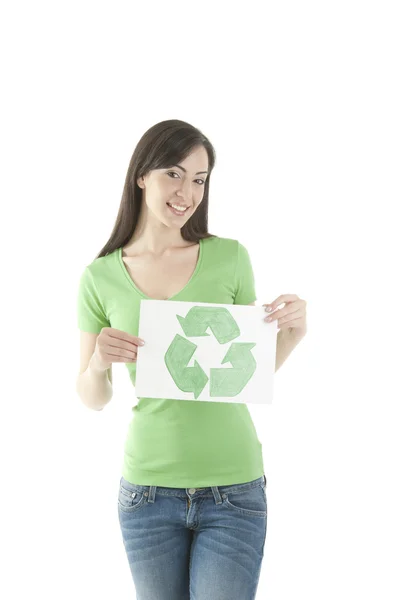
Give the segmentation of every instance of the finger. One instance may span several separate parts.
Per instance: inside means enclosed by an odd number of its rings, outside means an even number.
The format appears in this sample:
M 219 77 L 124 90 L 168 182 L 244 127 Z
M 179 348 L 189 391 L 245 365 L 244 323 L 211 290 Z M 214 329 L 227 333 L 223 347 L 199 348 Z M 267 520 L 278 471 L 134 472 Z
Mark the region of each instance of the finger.
M 274 320 L 278 321 L 279 326 L 285 323 L 289 322 L 289 327 L 291 321 L 300 318 L 304 316 L 302 313 L 301 308 L 297 310 L 293 310 L 281 313 L 281 311 L 278 311 L 272 315 L 264 318 L 264 321 L 270 322 Z M 284 310 L 286 309 L 281 309 Z
M 270 306 L 273 310 L 283 303 L 288 302 L 292 302 L 298 300 L 299 298 L 297 295 L 293 294 L 285 294 L 278 296 L 272 303 L 263 305 L 264 306 Z
M 293 304 L 289 304 L 289 305 L 282 309 L 278 310 L 264 319 L 268 322 L 270 322 L 274 320 L 280 320 L 284 317 L 291 315 L 287 318 L 292 318 L 294 313 L 300 312 L 300 309 L 296 305 L 294 302 Z
M 271 312 L 273 310 L 272 305 L 266 304 L 261 305 L 264 306 L 266 311 L 269 312 Z
M 299 301 L 294 301 L 290 302 L 287 304 L 281 309 L 276 311 L 273 315 L 274 317 L 278 316 L 278 318 L 286 314 L 289 314 L 296 311 L 297 310 L 301 307 L 301 300 L 297 300 Z
M 292 329 L 297 327 L 301 327 L 303 323 L 303 319 L 302 317 L 298 317 L 300 318 L 292 319 L 288 322 L 280 324 L 279 327 L 281 329 Z
M 138 345 L 144 345 L 144 340 L 136 336 L 134 336 L 124 331 L 116 329 L 110 328 L 108 332 L 109 336 L 118 339 L 125 341 L 131 344 Z

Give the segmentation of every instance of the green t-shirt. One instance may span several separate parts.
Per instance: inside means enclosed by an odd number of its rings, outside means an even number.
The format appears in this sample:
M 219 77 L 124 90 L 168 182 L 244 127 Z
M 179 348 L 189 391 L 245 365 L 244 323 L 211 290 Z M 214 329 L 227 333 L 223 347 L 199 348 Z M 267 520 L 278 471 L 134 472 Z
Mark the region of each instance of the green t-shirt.
M 140 398 L 137 405 L 132 408 L 133 416 L 129 426 L 124 448 L 122 476 L 133 484 L 183 488 L 193 488 L 244 483 L 263 476 L 262 445 L 259 440 L 247 405 L 243 403 L 145 398 Z M 83 270 L 79 285 L 77 309 L 79 330 L 98 334 L 103 327 L 114 327 L 137 337 L 141 299 L 149 299 L 134 283 L 122 259 L 122 249 L 118 248 L 110 254 L 96 259 Z M 236 240 L 217 236 L 200 240 L 199 256 L 196 268 L 190 280 L 180 292 L 167 300 L 247 305 L 256 300 L 254 276 L 249 254 L 244 246 Z M 136 363 L 125 363 L 134 386 L 136 376 Z

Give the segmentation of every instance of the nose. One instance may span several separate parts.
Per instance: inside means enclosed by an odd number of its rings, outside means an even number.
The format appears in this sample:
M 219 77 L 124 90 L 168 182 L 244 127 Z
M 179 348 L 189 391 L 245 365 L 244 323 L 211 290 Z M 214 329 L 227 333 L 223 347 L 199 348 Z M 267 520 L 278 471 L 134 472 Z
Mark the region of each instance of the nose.
M 184 181 L 183 181 L 181 188 L 178 190 L 178 194 L 183 198 L 183 200 L 187 199 L 188 201 L 191 196 L 191 182 L 188 180 Z

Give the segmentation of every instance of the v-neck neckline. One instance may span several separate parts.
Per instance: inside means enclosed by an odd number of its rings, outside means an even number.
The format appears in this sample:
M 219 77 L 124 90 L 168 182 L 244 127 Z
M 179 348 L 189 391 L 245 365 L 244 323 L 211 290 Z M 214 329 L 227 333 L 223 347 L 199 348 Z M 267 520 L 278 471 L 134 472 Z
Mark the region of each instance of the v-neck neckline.
M 142 298 L 150 300 L 158 300 L 167 301 L 172 300 L 183 293 L 188 287 L 192 282 L 195 277 L 199 271 L 203 256 L 203 240 L 201 237 L 199 240 L 199 252 L 195 269 L 192 274 L 189 280 L 181 290 L 172 296 L 165 299 L 153 298 L 147 295 L 136 285 L 129 272 L 123 260 L 122 255 L 122 247 L 117 249 L 117 255 L 118 261 L 123 272 L 129 283 L 133 288 Z

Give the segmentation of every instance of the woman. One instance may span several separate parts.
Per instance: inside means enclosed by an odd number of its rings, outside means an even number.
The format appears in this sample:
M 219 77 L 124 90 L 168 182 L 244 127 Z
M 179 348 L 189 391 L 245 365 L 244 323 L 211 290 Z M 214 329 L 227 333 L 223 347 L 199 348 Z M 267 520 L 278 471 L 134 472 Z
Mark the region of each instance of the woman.
M 140 398 L 128 430 L 118 497 L 119 522 L 138 600 L 184 600 L 193 596 L 198 600 L 250 600 L 255 598 L 263 555 L 267 524 L 266 480 L 263 467 L 262 450 L 247 405 L 242 403 L 187 401 L 168 399 Z M 228 304 L 254 305 L 256 298 L 252 266 L 246 249 L 239 241 L 210 234 L 207 230 L 208 200 L 211 175 L 215 162 L 215 152 L 210 142 L 198 129 L 180 120 L 167 120 L 152 126 L 139 140 L 130 162 L 118 216 L 109 240 L 94 261 L 84 269 L 80 282 L 78 301 L 78 321 L 81 332 L 81 368 L 78 389 L 82 399 L 89 407 L 101 410 L 112 397 L 112 362 L 125 362 L 131 379 L 135 386 L 140 299 L 174 300 Z

